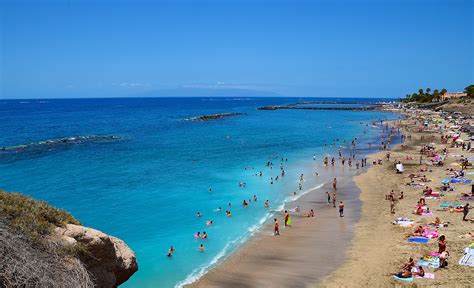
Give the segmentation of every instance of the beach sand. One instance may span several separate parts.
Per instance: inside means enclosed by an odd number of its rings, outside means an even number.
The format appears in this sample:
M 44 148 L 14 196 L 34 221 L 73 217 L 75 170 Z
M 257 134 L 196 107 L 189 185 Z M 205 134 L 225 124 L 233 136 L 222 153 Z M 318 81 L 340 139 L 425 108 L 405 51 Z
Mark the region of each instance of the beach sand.
M 473 268 L 457 264 L 463 253 L 463 249 L 474 241 L 467 233 L 474 231 L 474 224 L 461 221 L 463 213 L 451 213 L 440 208 L 439 203 L 467 203 L 462 201 L 456 201 L 462 193 L 470 193 L 471 185 L 454 184 L 455 191 L 446 193 L 442 199 L 427 199 L 426 202 L 433 213 L 433 217 L 423 217 L 412 214 L 417 202 L 422 196 L 422 187 L 411 187 L 405 185 L 409 180 L 408 175 L 419 171 L 420 144 L 433 142 L 438 143 L 437 150 L 447 145 L 440 145 L 440 135 L 436 133 L 415 133 L 416 127 L 413 120 L 409 119 L 403 121 L 413 138 L 405 144 L 405 150 L 400 146 L 392 150 L 390 161 L 384 161 L 384 165 L 375 165 L 364 174 L 354 178 L 357 185 L 361 190 L 362 211 L 360 220 L 357 224 L 354 238 L 347 259 L 344 264 L 317 286 L 324 287 L 389 287 L 414 284 L 418 287 L 473 287 L 474 279 Z M 448 242 L 447 249 L 450 253 L 448 269 L 430 269 L 425 272 L 435 273 L 435 279 L 415 279 L 414 283 L 397 281 L 387 274 L 391 272 L 398 272 L 409 257 L 413 257 L 415 261 L 425 254 L 438 249 L 437 239 L 431 239 L 428 245 L 407 243 L 405 235 L 416 228 L 404 228 L 389 224 L 398 217 L 410 218 L 416 220 L 415 224 L 424 226 L 428 222 L 433 221 L 437 215 L 442 221 L 451 223 L 447 228 L 440 228 L 439 233 L 445 235 Z M 422 173 L 433 181 L 427 185 L 437 192 L 443 178 L 450 178 L 446 174 L 446 169 L 456 167 L 451 165 L 458 158 L 448 157 L 444 167 L 425 166 L 433 172 Z M 393 189 L 397 197 L 400 191 L 404 191 L 404 199 L 397 202 L 394 215 L 390 213 L 390 203 L 384 198 Z M 403 174 L 396 174 L 392 165 L 399 160 L 403 162 L 406 169 Z M 451 155 L 456 154 L 461 154 L 461 148 L 449 149 Z M 384 151 L 370 157 L 376 159 L 385 157 Z M 472 157 L 473 153 L 462 152 L 463 156 Z M 407 155 L 413 156 L 414 160 L 405 161 Z M 419 140 L 422 135 L 426 140 Z

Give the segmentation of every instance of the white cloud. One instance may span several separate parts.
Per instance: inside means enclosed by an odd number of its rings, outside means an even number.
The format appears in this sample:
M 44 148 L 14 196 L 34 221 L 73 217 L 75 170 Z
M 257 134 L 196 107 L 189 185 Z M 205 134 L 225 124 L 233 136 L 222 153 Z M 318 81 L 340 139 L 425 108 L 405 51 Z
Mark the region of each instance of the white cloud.
M 136 81 L 138 82 L 126 82 L 116 83 L 112 84 L 115 86 L 119 86 L 125 88 L 146 88 L 151 87 L 151 83 L 141 82 Z
M 241 89 L 262 90 L 266 90 L 270 88 L 269 86 L 254 84 L 235 83 L 231 83 L 219 81 L 220 82 L 212 83 L 206 83 L 190 84 L 184 85 L 181 87 L 186 88 L 194 88 L 213 89 Z

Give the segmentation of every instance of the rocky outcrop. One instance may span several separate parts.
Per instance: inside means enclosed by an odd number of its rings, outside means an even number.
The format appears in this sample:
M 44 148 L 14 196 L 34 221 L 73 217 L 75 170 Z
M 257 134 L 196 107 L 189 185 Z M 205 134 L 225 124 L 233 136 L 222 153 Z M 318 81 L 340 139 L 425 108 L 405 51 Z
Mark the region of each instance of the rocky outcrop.
M 121 240 L 117 238 L 106 234 L 94 229 L 78 225 L 68 224 L 63 228 L 59 227 L 55 229 L 55 233 L 58 238 L 65 245 L 82 245 L 88 253 L 84 255 L 79 256 L 82 261 L 93 278 L 94 283 L 98 287 L 115 287 L 126 281 L 138 270 L 138 266 L 134 252 Z
M 197 121 L 205 121 L 216 120 L 221 119 L 227 117 L 231 117 L 245 115 L 245 113 L 222 113 L 220 114 L 205 115 L 194 117 L 189 118 L 186 120 Z

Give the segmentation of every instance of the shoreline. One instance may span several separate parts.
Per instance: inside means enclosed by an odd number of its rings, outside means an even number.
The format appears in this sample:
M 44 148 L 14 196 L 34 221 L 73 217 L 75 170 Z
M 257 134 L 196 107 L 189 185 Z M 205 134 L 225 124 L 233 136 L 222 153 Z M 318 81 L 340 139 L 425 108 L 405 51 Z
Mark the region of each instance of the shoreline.
M 262 287 L 272 285 L 272 281 L 277 281 L 286 287 L 305 287 L 308 281 L 312 283 L 323 280 L 325 275 L 342 264 L 346 255 L 346 250 L 339 247 L 349 246 L 351 240 L 354 226 L 360 218 L 359 192 L 352 180 L 353 175 L 338 178 L 338 197 L 344 199 L 346 217 L 339 218 L 337 209 L 327 204 L 325 191 L 332 191 L 332 183 L 326 183 L 320 188 L 310 192 L 291 202 L 286 203 L 285 210 L 289 206 L 301 206 L 301 212 L 297 214 L 290 212 L 292 218 L 293 226 L 285 229 L 281 221 L 283 211 L 277 212 L 275 216 L 280 222 L 280 236 L 272 236 L 273 227 L 272 223 L 265 223 L 257 233 L 220 263 L 212 268 L 204 275 L 196 281 L 184 287 Z M 309 218 L 305 216 L 306 212 L 314 208 L 315 203 L 322 206 L 315 210 L 315 218 Z M 324 246 L 329 249 L 312 249 L 315 244 Z M 299 274 L 305 276 L 299 282 L 294 276 Z M 314 270 L 323 261 L 325 265 L 316 271 Z M 332 234 L 337 237 L 325 237 Z M 282 273 L 274 273 L 275 269 Z
M 345 218 L 339 217 L 337 208 L 323 206 L 315 206 L 315 204 L 327 203 L 326 190 L 333 194 L 332 182 L 328 182 L 320 189 L 312 188 L 310 192 L 293 201 L 287 202 L 282 211 L 275 213 L 275 217 L 279 219 L 281 234 L 285 235 L 286 239 L 274 241 L 272 219 L 267 220 L 254 235 L 234 251 L 214 265 L 200 277 L 192 283 L 183 285 L 187 287 L 260 287 L 270 285 L 274 286 L 274 280 L 284 284 L 276 286 L 289 287 L 305 287 L 321 283 L 330 274 L 339 268 L 344 262 L 347 256 L 354 234 L 355 227 L 361 216 L 362 203 L 359 195 L 361 191 L 355 183 L 354 178 L 367 172 L 372 166 L 371 164 L 358 170 L 354 167 L 350 168 L 346 165 L 341 166 L 338 158 L 335 167 L 325 167 L 327 178 L 338 177 L 337 204 L 341 200 L 345 201 Z M 290 214 L 293 220 L 293 226 L 287 230 L 281 227 L 282 223 L 283 210 L 297 205 L 301 207 L 299 215 Z M 362 153 L 368 160 L 371 155 L 379 153 L 380 149 L 368 149 L 362 148 Z M 310 209 L 315 209 L 315 218 L 301 219 Z M 344 148 L 344 153 L 348 153 L 350 149 Z M 361 147 L 357 147 L 354 151 L 359 152 Z M 368 137 L 370 141 L 377 140 Z

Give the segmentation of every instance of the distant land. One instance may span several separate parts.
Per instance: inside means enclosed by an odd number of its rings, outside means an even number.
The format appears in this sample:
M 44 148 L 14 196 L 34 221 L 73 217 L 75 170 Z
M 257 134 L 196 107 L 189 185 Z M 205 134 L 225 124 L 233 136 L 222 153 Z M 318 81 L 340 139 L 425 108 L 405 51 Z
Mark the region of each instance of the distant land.
M 271 91 L 257 90 L 248 89 L 226 88 L 174 88 L 172 89 L 159 89 L 151 91 L 144 92 L 133 95 L 133 96 L 144 97 L 206 97 L 256 97 L 254 96 L 263 97 L 278 97 L 285 96 Z

